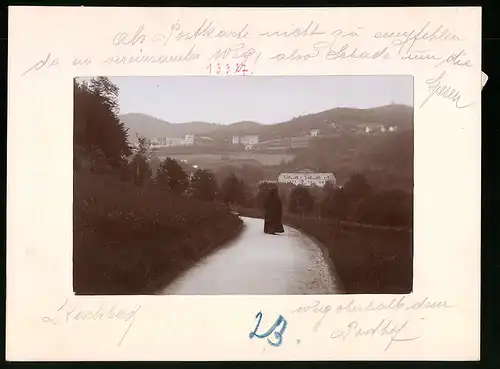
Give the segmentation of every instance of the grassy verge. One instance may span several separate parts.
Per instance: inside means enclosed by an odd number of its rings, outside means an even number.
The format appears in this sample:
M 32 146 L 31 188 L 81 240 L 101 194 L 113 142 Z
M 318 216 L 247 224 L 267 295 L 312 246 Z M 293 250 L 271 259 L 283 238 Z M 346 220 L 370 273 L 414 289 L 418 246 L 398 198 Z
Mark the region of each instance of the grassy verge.
M 226 209 L 210 203 L 203 203 L 172 195 L 150 187 L 138 187 L 130 183 L 122 182 L 110 176 L 75 172 L 74 179 L 74 200 L 73 209 L 74 215 L 73 282 L 75 294 L 148 294 L 153 293 L 170 282 L 196 262 L 212 252 L 238 233 L 242 225 L 241 220 Z
M 315 218 L 302 218 L 286 214 L 283 221 L 288 225 L 298 229 L 319 241 L 324 247 L 334 266 L 346 293 L 367 294 L 389 294 L 410 293 L 412 289 L 413 271 L 413 234 L 405 230 L 371 228 L 349 225 L 339 225 L 333 221 Z M 261 218 L 263 213 L 256 209 L 237 209 L 242 216 Z

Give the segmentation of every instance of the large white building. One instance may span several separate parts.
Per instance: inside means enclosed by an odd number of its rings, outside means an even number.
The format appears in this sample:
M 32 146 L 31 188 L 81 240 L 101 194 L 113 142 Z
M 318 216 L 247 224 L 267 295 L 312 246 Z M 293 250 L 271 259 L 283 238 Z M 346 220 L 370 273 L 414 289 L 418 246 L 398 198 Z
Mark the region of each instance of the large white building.
M 336 179 L 333 173 L 321 173 L 315 172 L 308 170 L 303 170 L 293 173 L 281 173 L 278 177 L 278 183 L 290 183 L 296 185 L 306 186 L 311 186 L 315 185 L 319 187 L 324 187 L 327 182 L 331 182 L 336 187 Z
M 185 137 L 164 137 L 160 138 L 157 140 L 152 140 L 151 143 L 153 147 L 168 147 L 179 146 L 194 145 L 194 135 L 185 135 Z
M 233 136 L 232 141 L 233 144 L 241 144 L 246 146 L 249 145 L 255 145 L 259 143 L 259 136 L 257 135 L 245 135 L 243 136 Z

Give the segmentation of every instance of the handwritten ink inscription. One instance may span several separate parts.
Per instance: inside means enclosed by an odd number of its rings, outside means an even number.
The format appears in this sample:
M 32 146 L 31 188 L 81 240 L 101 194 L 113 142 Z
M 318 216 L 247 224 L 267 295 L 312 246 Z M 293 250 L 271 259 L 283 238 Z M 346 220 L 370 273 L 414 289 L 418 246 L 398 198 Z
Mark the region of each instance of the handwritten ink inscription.
M 279 346 L 282 344 L 283 336 L 287 326 L 287 322 L 281 314 L 275 322 L 265 333 L 259 334 L 257 332 L 260 326 L 263 314 L 260 311 L 256 316 L 257 322 L 255 327 L 253 331 L 249 335 L 250 340 L 255 337 L 262 339 L 267 338 L 268 343 L 273 346 Z M 267 337 L 271 335 L 274 332 L 274 337 L 277 341 L 273 341 Z M 278 331 L 275 330 L 281 325 L 281 329 Z
M 118 343 L 118 347 L 120 347 L 135 322 L 137 314 L 142 307 L 142 305 L 135 306 L 133 309 L 119 308 L 115 305 L 106 307 L 103 302 L 97 309 L 80 309 L 76 306 L 71 306 L 67 298 L 63 305 L 57 309 L 54 315 L 42 317 L 42 322 L 56 326 L 66 324 L 78 322 L 81 323 L 95 321 L 122 321 L 125 326 L 125 330 Z
M 323 304 L 318 299 L 312 303 L 300 306 L 292 310 L 292 314 L 309 315 L 316 317 L 312 326 L 312 331 L 316 334 L 321 326 L 331 327 L 327 330 L 329 339 L 343 342 L 351 339 L 370 338 L 379 338 L 388 339 L 385 351 L 389 350 L 394 343 L 414 341 L 420 338 L 423 334 L 410 332 L 421 327 L 418 323 L 424 319 L 420 314 L 424 312 L 444 310 L 456 307 L 446 301 L 432 300 L 427 297 L 423 299 L 412 301 L 405 295 L 398 298 L 393 298 L 389 301 L 382 301 L 372 300 L 366 304 L 357 303 L 355 298 L 346 303 L 337 305 Z M 363 315 L 372 313 L 390 314 L 378 320 L 376 324 L 362 322 Z M 358 315 L 345 326 L 339 326 L 337 316 L 353 315 Z M 403 312 L 403 317 L 395 318 Z M 327 318 L 333 316 L 332 320 Z
M 54 67 L 59 65 L 59 59 L 52 56 L 49 52 L 43 59 L 41 59 L 34 64 L 22 73 L 21 76 L 24 76 L 30 72 L 37 71 L 38 71 L 43 68 L 49 68 Z
M 336 339 L 340 338 L 344 341 L 350 338 L 371 337 L 377 336 L 389 338 L 389 342 L 385 348 L 385 352 L 390 348 L 393 342 L 404 342 L 417 340 L 421 336 L 399 336 L 408 326 L 409 320 L 407 320 L 401 324 L 396 323 L 389 319 L 382 319 L 377 325 L 369 327 L 362 326 L 359 322 L 355 321 L 350 322 L 345 329 L 335 330 L 330 334 L 330 339 Z
M 463 38 L 446 25 L 428 21 L 416 27 L 411 25 L 405 29 L 371 29 L 358 25 L 352 26 L 336 25 L 309 19 L 297 24 L 293 23 L 265 28 L 257 23 L 246 22 L 229 26 L 219 21 L 204 19 L 193 26 L 185 24 L 180 19 L 165 26 L 164 32 L 152 31 L 147 24 L 139 24 L 128 29 L 116 30 L 108 36 L 111 48 L 109 55 L 98 58 L 81 55 L 65 62 L 49 52 L 24 70 L 22 76 L 45 70 L 58 70 L 63 66 L 75 68 L 95 67 L 103 64 L 108 66 L 135 65 L 143 66 L 156 65 L 193 64 L 193 68 L 198 68 L 211 75 L 247 75 L 250 68 L 261 61 L 309 63 L 316 60 L 326 60 L 332 63 L 349 61 L 367 63 L 399 60 L 406 63 L 427 63 L 430 68 L 448 68 L 438 76 L 425 80 L 429 93 L 419 107 L 424 106 L 436 96 L 452 101 L 458 109 L 468 108 L 472 103 L 463 104 L 460 91 L 445 80 L 451 68 L 470 68 L 473 64 Z M 259 42 L 274 44 L 265 51 L 259 48 Z M 300 39 L 299 43 L 292 45 L 287 40 Z M 448 49 L 444 52 L 440 45 L 447 44 Z M 448 45 L 456 45 L 456 50 L 450 50 Z
M 424 100 L 420 106 L 420 109 L 429 102 L 432 98 L 437 97 L 441 97 L 445 99 L 453 101 L 455 106 L 460 109 L 466 108 L 475 103 L 463 104 L 459 102 L 462 97 L 459 90 L 449 85 L 445 84 L 446 71 L 443 71 L 439 76 L 427 79 L 426 83 L 428 87 L 429 93 Z

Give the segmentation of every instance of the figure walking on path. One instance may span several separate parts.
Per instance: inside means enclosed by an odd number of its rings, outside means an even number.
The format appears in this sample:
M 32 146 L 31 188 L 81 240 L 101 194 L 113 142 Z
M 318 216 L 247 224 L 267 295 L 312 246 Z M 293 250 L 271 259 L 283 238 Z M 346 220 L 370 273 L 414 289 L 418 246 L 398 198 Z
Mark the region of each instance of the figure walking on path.
M 277 188 L 271 188 L 267 197 L 264 204 L 265 214 L 264 233 L 268 234 L 283 233 L 284 231 L 282 220 L 282 203 L 280 198 L 278 192 Z

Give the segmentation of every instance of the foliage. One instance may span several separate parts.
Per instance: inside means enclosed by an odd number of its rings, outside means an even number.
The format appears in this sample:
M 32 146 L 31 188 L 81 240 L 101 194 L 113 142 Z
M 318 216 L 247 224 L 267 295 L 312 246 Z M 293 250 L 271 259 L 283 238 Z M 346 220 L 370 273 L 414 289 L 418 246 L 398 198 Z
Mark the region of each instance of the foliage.
M 151 178 L 152 171 L 144 155 L 138 153 L 134 155 L 132 162 L 128 165 L 130 165 L 132 173 L 133 173 L 134 183 L 138 185 L 142 185 L 147 180 Z
M 322 218 L 334 219 L 338 221 L 347 220 L 359 223 L 395 227 L 412 227 L 413 215 L 413 198 L 411 193 L 407 193 L 399 190 L 388 190 L 378 191 L 374 189 L 363 175 L 358 173 L 354 175 L 349 179 L 344 187 L 334 190 L 326 190 L 328 193 L 321 203 L 320 212 Z
M 112 175 L 75 172 L 74 179 L 73 231 L 74 246 L 73 253 L 74 287 L 76 294 L 130 294 L 153 293 L 166 285 L 196 262 L 236 235 L 241 225 L 241 220 L 221 206 L 185 198 L 172 193 L 165 192 L 152 185 L 136 186 L 129 182 L 121 182 Z
M 356 219 L 361 223 L 394 227 L 412 227 L 413 219 L 413 200 L 412 195 L 396 190 L 390 191 L 381 191 L 373 194 L 362 201 L 357 209 Z
M 364 175 L 360 173 L 355 173 L 357 174 L 352 175 L 343 187 L 343 192 L 350 202 L 353 202 L 364 199 L 372 193 L 372 187 L 369 183 L 367 179 Z
M 390 132 L 374 136 L 345 133 L 330 137 L 313 139 L 307 148 L 297 150 L 294 159 L 286 164 L 274 167 L 276 172 L 291 172 L 305 168 L 313 168 L 318 171 L 334 173 L 339 184 L 343 184 L 356 172 L 363 173 L 372 185 L 377 188 L 387 190 L 397 189 L 407 192 L 413 192 L 413 131 L 408 130 L 397 132 Z
M 87 82 L 78 82 L 75 78 L 73 87 L 74 89 L 74 147 L 80 147 L 89 152 L 94 152 L 98 149 L 102 151 L 105 159 L 109 164 L 116 168 L 120 166 L 122 158 L 130 155 L 131 151 L 127 139 L 127 130 L 122 122 L 120 121 L 117 101 L 118 95 L 118 88 L 106 77 L 96 77 Z M 77 153 L 75 150 L 75 157 Z
M 188 176 L 184 170 L 177 161 L 169 157 L 168 157 L 162 162 L 161 162 L 156 175 L 155 181 L 162 189 L 171 191 L 177 194 L 183 194 L 189 186 Z
M 346 226 L 326 219 L 310 218 L 286 215 L 283 219 L 285 223 L 302 231 L 318 240 L 325 247 L 346 292 L 350 294 L 404 294 L 411 293 L 413 280 L 413 238 L 412 233 L 405 230 L 379 229 L 360 227 Z
M 309 214 L 313 212 L 315 204 L 315 201 L 309 190 L 305 187 L 301 186 L 296 186 L 290 195 L 288 206 L 291 213 L 304 215 L 305 214 Z
M 234 173 L 231 173 L 223 182 L 220 188 L 220 198 L 223 202 L 235 205 L 247 206 L 251 206 L 251 201 L 249 192 L 248 188 L 242 180 L 237 177 Z
M 218 191 L 218 185 L 214 175 L 211 171 L 206 170 L 202 169 L 198 169 L 193 175 L 190 181 L 190 191 L 194 198 L 204 201 L 212 202 L 216 199 Z
M 217 178 L 221 181 L 233 174 L 235 175 L 245 183 L 250 186 L 251 186 L 265 179 L 265 173 L 262 167 L 254 165 L 242 164 L 244 165 L 225 165 L 219 168 L 216 173 Z
M 340 189 L 332 190 L 326 197 L 322 202 L 320 210 L 321 217 L 325 218 L 334 219 L 338 221 L 346 219 L 348 213 L 349 207 L 348 199 L 343 190 L 344 189 Z

